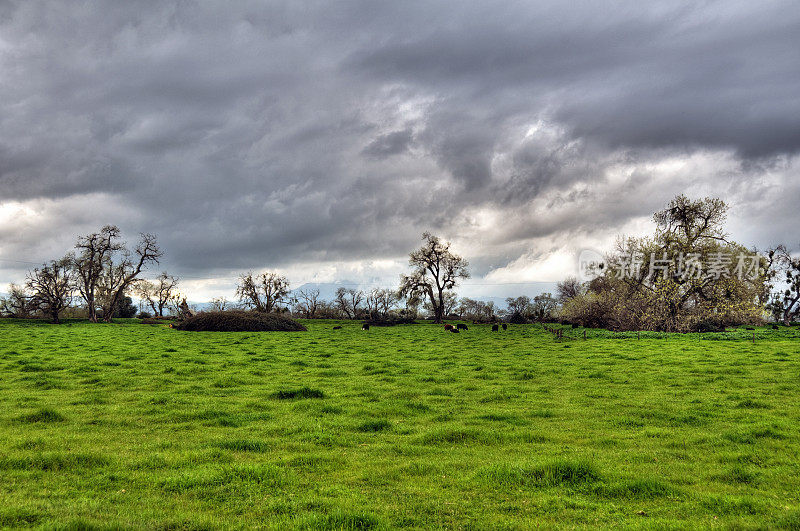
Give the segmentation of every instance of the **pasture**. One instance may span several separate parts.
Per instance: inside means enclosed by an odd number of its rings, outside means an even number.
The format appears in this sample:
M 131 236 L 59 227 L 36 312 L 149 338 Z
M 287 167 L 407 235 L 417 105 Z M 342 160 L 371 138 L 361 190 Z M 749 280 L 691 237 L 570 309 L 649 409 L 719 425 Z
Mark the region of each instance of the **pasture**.
M 488 325 L 469 325 L 469 330 L 455 335 L 427 323 L 361 331 L 359 322 L 305 321 L 308 332 L 266 333 L 181 332 L 132 320 L 111 324 L 72 322 L 59 326 L 31 321 L 0 320 L 0 527 L 200 529 L 261 527 L 313 529 L 597 527 L 744 527 L 800 528 L 800 329 L 753 331 L 698 335 L 625 334 L 567 329 L 563 340 L 535 325 L 513 325 L 505 332 L 491 332 Z

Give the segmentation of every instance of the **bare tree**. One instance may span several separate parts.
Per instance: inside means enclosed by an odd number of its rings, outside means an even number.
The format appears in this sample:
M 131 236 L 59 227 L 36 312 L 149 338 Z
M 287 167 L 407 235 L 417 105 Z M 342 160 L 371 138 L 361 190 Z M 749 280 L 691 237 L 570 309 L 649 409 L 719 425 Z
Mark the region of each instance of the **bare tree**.
M 53 261 L 28 273 L 25 287 L 32 293 L 30 300 L 32 305 L 50 317 L 53 322 L 58 324 L 60 314 L 71 302 L 74 288 L 71 265 L 72 261 L 69 256 L 60 260 Z
M 29 317 L 33 309 L 32 307 L 30 294 L 26 292 L 25 287 L 17 285 L 13 283 L 9 285 L 7 297 L 0 298 L 0 315 L 19 318 L 24 318 Z
M 100 284 L 104 273 L 112 258 L 113 254 L 123 249 L 123 245 L 116 241 L 120 235 L 120 230 L 116 226 L 108 225 L 102 228 L 100 232 L 93 233 L 83 237 L 79 237 L 76 246 L 78 253 L 73 262 L 73 267 L 77 275 L 77 284 L 79 293 L 86 303 L 89 320 L 97 323 L 97 301 Z
M 123 246 L 119 247 L 122 252 L 119 260 L 115 262 L 113 254 L 106 259 L 99 286 L 99 291 L 104 321 L 111 322 L 114 312 L 127 292 L 150 263 L 158 263 L 163 253 L 158 246 L 156 237 L 151 234 L 141 234 L 140 240 L 132 254 Z
M 355 319 L 358 315 L 361 303 L 364 297 L 364 293 L 362 291 L 353 289 L 347 289 L 343 287 L 337 288 L 335 303 L 339 310 L 345 314 L 348 319 Z
M 375 293 L 379 313 L 385 317 L 395 308 L 400 299 L 396 291 L 389 289 L 380 289 Z
M 275 272 L 266 272 L 254 276 L 253 272 L 249 272 L 240 276 L 236 292 L 239 299 L 245 306 L 259 312 L 269 313 L 277 310 L 278 303 L 285 302 L 289 293 L 289 280 Z
M 664 248 L 675 246 L 690 248 L 696 248 L 702 240 L 716 240 L 726 242 L 727 235 L 722 229 L 727 216 L 727 206 L 720 198 L 706 198 L 698 200 L 692 200 L 682 194 L 675 197 L 666 208 L 654 214 L 653 219 L 657 226 L 657 239 L 661 240 Z
M 297 305 L 298 310 L 304 314 L 305 318 L 312 319 L 314 318 L 320 303 L 319 297 L 320 293 L 320 289 L 303 289 L 298 290 L 294 300 Z
M 343 287 L 339 287 L 336 291 L 335 296 L 333 303 L 342 314 L 348 319 L 352 319 L 352 314 L 348 303 L 347 294 L 347 289 Z
M 556 299 L 549 293 L 544 293 L 534 297 L 531 304 L 531 311 L 533 318 L 539 321 L 545 321 L 551 319 L 558 305 Z
M 367 318 L 371 319 L 376 318 L 379 310 L 379 304 L 378 300 L 379 288 L 373 288 L 365 293 L 364 302 L 365 310 L 367 314 Z
M 558 301 L 563 304 L 563 303 L 576 297 L 582 294 L 584 290 L 582 283 L 575 277 L 569 277 L 564 280 L 557 283 L 556 291 Z
M 517 316 L 525 319 L 532 313 L 531 300 L 528 296 L 520 296 L 515 298 L 510 297 L 505 299 L 507 307 L 507 312 L 510 317 Z
M 395 308 L 400 299 L 399 295 L 396 291 L 389 289 L 377 288 L 373 288 L 366 293 L 364 300 L 366 311 L 370 318 L 385 317 Z
M 162 272 L 154 282 L 144 280 L 140 280 L 135 283 L 135 291 L 140 297 L 153 311 L 154 315 L 160 316 L 164 316 L 164 310 L 168 308 L 168 303 L 175 294 L 179 281 L 179 277 L 168 275 L 167 272 Z
M 402 296 L 415 295 L 426 298 L 431 306 L 436 323 L 441 323 L 446 312 L 446 304 L 445 295 L 456 286 L 459 279 L 469 279 L 468 262 L 463 258 L 450 252 L 450 243 L 441 241 L 438 237 L 425 231 L 422 238 L 424 242 L 422 247 L 410 253 L 409 265 L 414 269 L 411 274 L 402 276 L 399 291 Z

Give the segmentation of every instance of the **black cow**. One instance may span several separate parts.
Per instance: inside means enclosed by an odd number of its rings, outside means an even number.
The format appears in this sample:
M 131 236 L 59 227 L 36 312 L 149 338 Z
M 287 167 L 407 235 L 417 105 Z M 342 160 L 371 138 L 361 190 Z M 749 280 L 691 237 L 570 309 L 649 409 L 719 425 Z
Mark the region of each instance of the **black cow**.
M 451 328 L 450 331 L 454 333 L 459 333 L 459 329 L 457 328 Z
M 334 326 L 333 329 L 336 330 L 342 329 L 342 326 Z
M 457 329 L 469 330 L 468 329 L 467 325 L 460 323 L 459 322 L 456 326 Z
M 370 329 L 370 325 L 368 324 L 363 324 L 362 326 L 362 330 L 368 330 Z
M 495 331 L 499 331 L 499 326 L 497 324 L 493 324 L 495 325 L 492 325 L 492 329 L 493 333 Z
M 504 331 L 507 330 L 507 326 L 509 326 L 505 323 L 503 323 L 502 326 L 502 328 Z

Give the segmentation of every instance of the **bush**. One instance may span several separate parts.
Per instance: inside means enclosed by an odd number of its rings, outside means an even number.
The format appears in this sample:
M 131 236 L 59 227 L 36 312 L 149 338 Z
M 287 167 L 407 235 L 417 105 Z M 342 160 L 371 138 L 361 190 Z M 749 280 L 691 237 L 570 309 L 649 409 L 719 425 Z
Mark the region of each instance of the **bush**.
M 141 311 L 138 315 L 138 318 L 141 319 L 148 319 L 152 318 L 152 314 L 149 312 L 145 311 Z
M 512 324 L 529 324 L 531 321 L 525 317 L 525 316 L 518 312 L 514 312 L 508 319 L 508 322 Z
M 725 332 L 725 328 L 724 324 L 712 319 L 708 319 L 704 320 L 701 320 L 694 324 L 692 331 L 701 333 L 720 332 Z
M 133 302 L 132 298 L 130 296 L 126 296 L 121 300 L 119 301 L 113 313 L 113 317 L 118 318 L 131 318 L 135 317 L 137 313 L 137 309 Z
M 250 332 L 267 331 L 304 331 L 308 330 L 301 324 L 290 318 L 275 314 L 268 314 L 255 312 L 233 311 L 220 311 L 218 312 L 204 312 L 188 318 L 173 327 L 177 329 L 188 331 L 218 331 L 225 332 L 246 331 Z

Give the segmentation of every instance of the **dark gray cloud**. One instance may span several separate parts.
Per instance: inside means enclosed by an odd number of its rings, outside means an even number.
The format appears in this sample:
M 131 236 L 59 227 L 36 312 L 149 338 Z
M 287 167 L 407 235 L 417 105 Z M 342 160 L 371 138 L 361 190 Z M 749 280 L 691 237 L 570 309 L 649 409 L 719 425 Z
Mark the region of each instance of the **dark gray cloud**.
M 413 140 L 413 134 L 411 129 L 406 129 L 395 131 L 381 135 L 372 141 L 362 152 L 365 155 L 379 159 L 383 159 L 395 155 L 401 154 L 408 151 Z
M 734 204 L 747 237 L 760 244 L 792 235 L 800 193 L 796 165 L 800 148 L 800 12 L 791 1 L 753 2 L 483 2 L 456 6 L 449 2 L 194 2 L 62 3 L 30 0 L 0 3 L 0 216 L 0 256 L 37 259 L 95 226 L 116 221 L 129 233 L 157 232 L 168 252 L 168 267 L 188 274 L 212 276 L 243 268 L 285 267 L 400 258 L 427 228 L 439 231 L 470 251 L 481 275 L 531 256 L 534 261 L 554 249 L 605 241 L 610 234 L 629 229 L 678 192 L 721 195 Z M 791 221 L 776 228 L 764 207 Z

